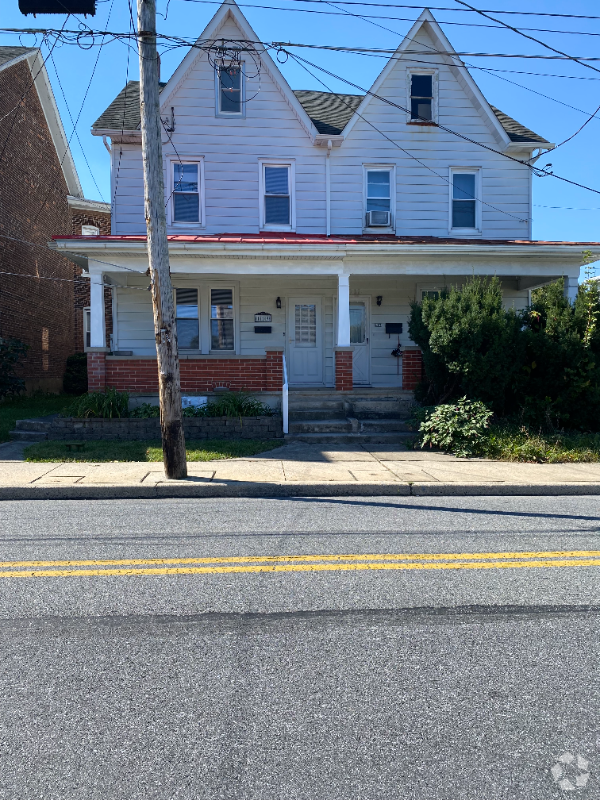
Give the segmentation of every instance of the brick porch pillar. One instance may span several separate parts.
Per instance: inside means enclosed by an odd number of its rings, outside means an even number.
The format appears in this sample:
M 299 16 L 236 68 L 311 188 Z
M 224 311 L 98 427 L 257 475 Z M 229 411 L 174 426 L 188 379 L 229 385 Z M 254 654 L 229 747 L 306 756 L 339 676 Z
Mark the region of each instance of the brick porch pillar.
M 106 390 L 106 355 L 109 348 L 95 348 L 88 350 L 87 357 L 88 387 L 88 392 L 102 392 Z
M 283 384 L 283 357 L 284 347 L 273 346 L 265 348 L 266 358 L 266 390 L 272 392 L 281 392 Z
M 423 380 L 424 374 L 422 353 L 419 347 L 403 347 L 402 370 L 402 388 L 406 390 L 414 391 L 418 384 Z
M 338 391 L 351 391 L 353 387 L 353 347 L 334 347 L 335 367 L 335 389 Z

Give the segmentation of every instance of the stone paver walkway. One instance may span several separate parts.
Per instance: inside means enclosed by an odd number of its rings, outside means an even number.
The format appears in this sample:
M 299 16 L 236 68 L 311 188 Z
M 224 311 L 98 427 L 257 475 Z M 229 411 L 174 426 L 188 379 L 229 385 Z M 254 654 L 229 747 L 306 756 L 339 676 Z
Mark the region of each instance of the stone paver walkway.
M 499 462 L 482 459 L 460 459 L 440 453 L 408 450 L 399 445 L 316 445 L 294 442 L 250 458 L 188 463 L 188 479 L 181 481 L 166 480 L 161 463 L 144 462 L 112 463 L 25 463 L 16 444 L 0 445 L 0 499 L 12 499 L 44 497 L 112 497 L 201 496 L 356 495 L 394 494 L 398 495 L 457 494 L 600 494 L 600 463 L 555 465 Z

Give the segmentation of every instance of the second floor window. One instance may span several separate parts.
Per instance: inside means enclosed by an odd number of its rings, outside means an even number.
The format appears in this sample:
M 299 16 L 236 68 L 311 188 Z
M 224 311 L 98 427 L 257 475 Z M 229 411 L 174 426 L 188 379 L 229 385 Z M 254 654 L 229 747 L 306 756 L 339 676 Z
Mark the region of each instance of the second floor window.
M 477 220 L 477 172 L 452 172 L 452 179 L 451 187 L 452 197 L 452 229 L 467 229 L 472 230 L 477 229 L 478 225 Z
M 290 166 L 274 166 L 264 165 L 264 221 L 266 226 L 290 226 L 291 222 Z
M 433 74 L 426 75 L 412 74 L 410 77 L 410 113 L 411 121 L 433 121 Z
M 199 324 L 198 289 L 176 288 L 175 293 L 177 338 L 178 340 L 178 347 L 183 350 L 189 349 L 194 350 L 199 350 Z
M 200 196 L 199 163 L 173 162 L 173 222 L 200 223 Z
M 366 227 L 389 227 L 392 223 L 392 183 L 391 176 L 393 172 L 389 169 L 367 169 L 365 173 Z
M 242 87 L 243 75 L 240 65 L 234 66 L 232 65 L 228 67 L 221 66 L 218 70 L 218 112 L 222 114 L 233 115 L 237 114 L 241 116 L 243 109 Z

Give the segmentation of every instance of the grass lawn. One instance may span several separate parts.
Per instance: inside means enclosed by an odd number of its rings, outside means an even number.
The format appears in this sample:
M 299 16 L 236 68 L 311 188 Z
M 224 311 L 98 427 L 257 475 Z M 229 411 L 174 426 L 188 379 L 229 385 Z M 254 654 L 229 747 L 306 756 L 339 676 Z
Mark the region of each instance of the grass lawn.
M 83 449 L 72 452 L 67 448 L 67 443 L 60 441 L 45 441 L 29 446 L 25 451 L 25 460 L 31 462 L 162 462 L 162 448 L 160 442 L 126 441 L 99 441 L 83 442 Z M 230 458 L 247 457 L 276 448 L 283 444 L 283 440 L 216 440 L 186 441 L 187 457 L 188 462 L 199 462 Z
M 16 421 L 20 419 L 25 419 L 45 416 L 51 414 L 59 413 L 74 402 L 76 396 L 63 394 L 40 394 L 29 396 L 22 396 L 16 399 L 7 400 L 0 402 L 0 442 L 9 441 L 9 431 L 14 430 Z

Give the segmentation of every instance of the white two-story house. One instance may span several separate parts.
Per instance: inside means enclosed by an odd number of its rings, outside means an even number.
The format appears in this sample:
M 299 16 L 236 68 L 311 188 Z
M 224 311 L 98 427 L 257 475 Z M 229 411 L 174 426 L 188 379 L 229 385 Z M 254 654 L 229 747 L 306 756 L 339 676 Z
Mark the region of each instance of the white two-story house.
M 411 300 L 476 275 L 500 276 L 507 304 L 523 308 L 531 288 L 563 276 L 570 297 L 575 293 L 585 244 L 532 241 L 532 159 L 554 145 L 489 104 L 429 11 L 423 12 L 366 95 L 292 90 L 277 66 L 260 41 L 235 3 L 224 2 L 209 24 L 161 91 L 165 197 L 183 391 L 188 394 L 209 392 L 220 386 L 274 394 L 282 388 L 284 355 L 291 389 L 327 387 L 348 392 L 357 386 L 399 391 L 413 389 L 421 376 L 420 355 L 406 332 Z M 157 393 L 157 371 L 146 245 L 138 84 L 131 81 L 95 123 L 92 134 L 104 137 L 111 156 L 112 235 L 56 239 L 57 249 L 78 254 L 86 262 L 91 283 L 90 334 L 90 390 L 110 386 L 144 395 Z M 103 284 L 113 285 L 112 334 L 107 342 Z M 225 45 L 225 58 L 219 58 L 218 44 Z

